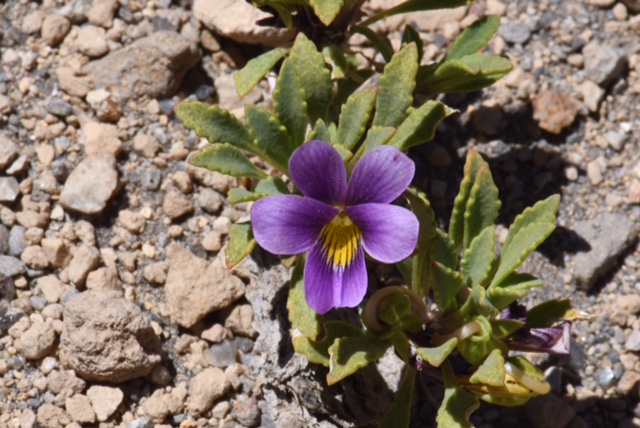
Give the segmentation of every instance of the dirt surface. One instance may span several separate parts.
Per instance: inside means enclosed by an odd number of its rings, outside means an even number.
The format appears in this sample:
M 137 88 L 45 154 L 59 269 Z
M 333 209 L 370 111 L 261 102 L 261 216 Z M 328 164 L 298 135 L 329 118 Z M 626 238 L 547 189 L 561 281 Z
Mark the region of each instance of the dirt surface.
M 45 0 L 41 2 L 9 0 L 0 5 L 0 343 L 0 427 L 294 427 L 373 426 L 392 398 L 402 365 L 393 355 L 337 386 L 326 387 L 325 371 L 292 352 L 286 312 L 287 270 L 260 249 L 232 272 L 223 265 L 223 251 L 231 224 L 248 218 L 249 205 L 230 206 L 224 196 L 239 180 L 189 167 L 185 160 L 205 144 L 183 126 L 172 111 L 176 103 L 186 99 L 218 104 L 243 118 L 243 105 L 271 106 L 271 88 L 266 81 L 243 100 L 234 92 L 233 73 L 266 48 L 256 43 L 276 44 L 290 36 L 283 32 L 261 32 L 243 10 L 244 1 Z M 446 95 L 441 100 L 459 111 L 440 126 L 433 142 L 409 152 L 418 166 L 414 183 L 428 194 L 442 227 L 446 225 L 461 176 L 465 153 L 471 148 L 482 153 L 489 162 L 503 202 L 498 239 L 503 242 L 509 224 L 522 209 L 554 193 L 562 195 L 557 231 L 523 267 L 547 282 L 526 300 L 529 306 L 550 298 L 569 299 L 592 318 L 574 323 L 570 357 L 531 357 L 544 370 L 553 392 L 516 409 L 484 405 L 471 419 L 477 427 L 640 427 L 640 293 L 638 236 L 640 215 L 639 78 L 640 6 L 634 0 L 479 1 L 469 8 L 392 18 L 375 26 L 398 46 L 403 25 L 414 25 L 425 42 L 425 62 L 438 58 L 460 30 L 487 13 L 502 16 L 502 27 L 488 50 L 511 58 L 515 70 L 495 86 L 479 93 Z M 433 426 L 439 393 L 427 379 L 420 379 L 415 397 L 413 426 Z M 352 38 L 353 48 L 373 56 L 372 48 L 360 37 Z M 388 1 L 372 0 L 367 7 L 380 10 Z M 355 318 L 355 312 L 339 311 L 334 316 Z

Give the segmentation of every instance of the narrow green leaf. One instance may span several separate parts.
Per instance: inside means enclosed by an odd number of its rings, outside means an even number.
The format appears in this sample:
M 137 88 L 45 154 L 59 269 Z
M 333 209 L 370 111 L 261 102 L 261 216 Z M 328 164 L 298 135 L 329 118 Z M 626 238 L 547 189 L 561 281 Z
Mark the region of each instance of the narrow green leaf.
M 306 336 L 298 336 L 293 339 L 294 350 L 298 353 L 306 356 L 310 362 L 323 365 L 330 368 L 330 357 L 329 349 L 338 338 L 351 337 L 363 337 L 365 333 L 362 329 L 340 321 L 328 321 L 323 324 L 324 328 L 323 340 L 315 341 Z
M 467 203 L 471 193 L 471 189 L 476 178 L 477 173 L 481 166 L 486 165 L 486 163 L 483 159 L 480 154 L 473 150 L 469 150 L 467 156 L 464 168 L 463 180 L 460 185 L 460 189 L 454 201 L 454 206 L 451 217 L 449 227 L 449 235 L 455 245 L 455 248 L 461 248 L 463 244 L 465 219 L 465 214 Z
M 266 195 L 266 193 L 255 193 L 247 190 L 243 188 L 233 188 L 228 191 L 227 198 L 230 204 L 236 204 L 253 201 L 257 200 Z
M 359 33 L 369 39 L 375 47 L 381 54 L 384 59 L 387 63 L 392 59 L 394 52 L 391 42 L 388 38 L 373 30 L 369 28 L 364 26 L 355 25 L 351 27 L 351 31 L 355 33 Z
M 411 367 L 408 367 L 403 377 L 402 382 L 390 407 L 378 426 L 380 428 L 409 428 L 411 412 L 413 393 L 416 374 L 416 370 Z
M 414 188 L 410 187 L 404 194 L 409 201 L 411 209 L 416 216 L 420 224 L 417 247 L 417 253 L 413 258 L 411 278 L 408 284 L 415 293 L 421 296 L 427 296 L 430 283 L 429 279 L 430 275 L 430 268 L 433 257 L 432 244 L 436 231 L 437 227 L 435 219 L 435 215 L 425 194 Z
M 495 386 L 503 386 L 505 383 L 506 371 L 504 365 L 505 361 L 500 350 L 494 349 L 469 379 L 472 384 L 481 384 Z
M 396 131 L 396 129 L 392 127 L 384 127 L 372 126 L 368 131 L 365 140 L 363 144 L 364 149 L 362 155 L 366 154 L 372 150 L 377 147 L 385 144 L 392 138 Z
M 352 94 L 347 101 L 342 107 L 340 115 L 337 136 L 338 136 L 337 143 L 344 145 L 348 150 L 353 150 L 364 134 L 368 122 L 373 109 L 377 92 L 375 88 L 369 88 L 362 91 Z
M 433 348 L 419 348 L 416 350 L 417 354 L 426 362 L 436 368 L 441 366 L 441 365 L 451 353 L 455 350 L 458 343 L 458 339 L 454 337 L 437 347 Z
M 458 292 L 464 284 L 464 281 L 461 274 L 437 262 L 432 262 L 432 271 L 434 287 L 434 298 L 437 305 L 446 310 L 453 303 Z
M 258 168 L 237 148 L 227 143 L 222 144 L 215 144 L 208 146 L 190 158 L 189 161 L 192 165 L 205 168 L 211 171 L 215 171 L 232 176 L 239 177 L 266 178 L 268 175 Z
M 456 385 L 446 387 L 443 401 L 438 411 L 436 419 L 438 428 L 472 428 L 469 418 L 472 412 L 476 410 L 479 406 L 479 399 L 474 395 L 465 391 Z
M 245 107 L 245 115 L 247 124 L 254 138 L 254 144 L 260 147 L 266 156 L 263 160 L 267 161 L 288 175 L 288 162 L 294 148 L 286 129 L 272 112 L 268 110 L 249 105 Z
M 508 275 L 499 284 L 490 286 L 487 290 L 487 297 L 498 310 L 502 310 L 515 301 L 527 295 L 530 288 L 543 286 L 544 282 L 529 273 L 523 273 L 513 272 Z
M 503 247 L 502 251 L 499 258 L 499 266 L 492 282 L 492 284 L 500 285 L 503 279 L 520 266 L 524 261 L 555 229 L 555 224 L 549 223 L 533 223 L 521 229 L 508 246 Z
M 441 264 L 451 270 L 455 270 L 458 265 L 458 252 L 453 242 L 447 234 L 440 229 L 437 229 L 434 237 L 433 246 L 433 260 Z
M 459 342 L 457 349 L 466 361 L 473 365 L 479 366 L 494 349 L 499 349 L 506 354 L 508 351 L 505 344 L 503 342 L 493 339 L 491 335 L 491 325 L 487 318 L 483 316 L 477 316 L 472 320 L 481 327 L 480 331 Z
M 513 241 L 523 228 L 533 223 L 555 223 L 556 217 L 560 202 L 560 196 L 556 194 L 536 203 L 532 206 L 527 208 L 515 218 L 513 223 L 509 229 L 509 233 L 503 246 L 503 251 L 510 246 L 512 241 Z
M 300 80 L 297 75 L 297 68 L 290 55 L 283 63 L 278 76 L 276 84 L 276 88 L 273 93 L 274 109 L 276 116 L 281 124 L 285 126 L 291 139 L 292 146 L 297 147 L 303 143 L 307 124 L 307 103 L 305 100 L 305 90 Z
M 420 63 L 422 59 L 424 51 L 424 44 L 418 32 L 412 25 L 407 24 L 404 29 L 401 41 L 401 48 L 411 43 L 415 43 L 417 47 L 418 51 L 418 63 Z
M 474 0 L 408 0 L 389 9 L 384 10 L 360 23 L 362 26 L 371 24 L 380 20 L 394 15 L 412 12 L 429 10 L 446 9 L 469 5 Z
M 418 82 L 421 88 L 426 87 L 428 94 L 453 93 L 462 93 L 476 91 L 495 83 L 513 69 L 511 62 L 506 58 L 497 56 L 489 56 L 481 54 L 473 54 L 457 59 L 450 60 L 434 65 L 425 66 L 420 73 Z
M 253 144 L 252 138 L 249 132 L 243 124 L 234 116 L 229 111 L 214 105 L 210 106 L 203 103 L 194 101 L 195 102 L 183 102 L 176 105 L 175 110 L 176 114 L 188 129 L 194 130 L 199 137 L 205 138 L 211 143 L 229 143 L 241 149 L 254 153 L 256 152 L 256 148 Z
M 345 55 L 336 45 L 329 43 L 323 47 L 322 52 L 325 58 L 325 61 L 329 63 L 332 67 L 332 79 L 343 79 L 346 75 L 349 69 L 349 63 Z
M 340 12 L 344 4 L 344 0 L 310 0 L 310 4 L 316 14 L 320 20 L 325 26 L 329 26 Z
M 299 33 L 292 48 L 288 59 L 295 71 L 296 76 L 304 90 L 307 112 L 310 122 L 314 123 L 319 119 L 327 119 L 329 108 L 333 99 L 333 88 L 331 80 L 331 74 L 326 65 L 323 55 L 317 49 L 314 43 L 307 38 L 303 33 Z M 331 0 L 322 0 L 326 3 Z
M 322 119 L 318 119 L 313 127 L 310 131 L 305 141 L 320 140 L 327 142 L 331 142 L 331 137 L 328 128 L 326 124 Z
M 269 51 L 259 56 L 248 61 L 244 68 L 238 71 L 234 76 L 236 90 L 241 97 L 246 96 L 269 72 L 286 54 L 290 49 L 281 47 Z
M 333 120 L 337 120 L 342 106 L 353 93 L 372 77 L 376 73 L 370 69 L 352 69 L 357 67 L 357 63 L 353 65 L 350 65 L 349 73 L 342 79 L 338 80 L 336 92 L 334 100 L 330 109 L 330 116 Z
M 397 131 L 388 144 L 396 147 L 403 151 L 417 145 L 431 141 L 435 134 L 436 129 L 442 120 L 454 111 L 438 101 L 431 100 L 425 103 L 417 109 L 412 109 L 408 116 L 400 125 Z
M 488 15 L 474 22 L 459 35 L 445 56 L 443 61 L 461 58 L 468 55 L 476 53 L 485 47 L 497 32 L 500 25 L 500 17 L 495 15 Z
M 321 329 L 321 317 L 307 305 L 305 294 L 303 276 L 305 261 L 305 257 L 298 257 L 290 279 L 290 285 L 289 296 L 287 302 L 287 308 L 289 316 L 289 320 L 293 329 L 298 329 L 302 334 L 311 340 L 315 340 L 320 333 Z
M 486 228 L 493 225 L 498 215 L 501 203 L 498 197 L 498 190 L 493 181 L 488 165 L 484 165 L 479 168 L 472 187 L 470 191 L 464 214 L 464 235 L 463 244 L 465 249 L 469 248 L 473 239 L 481 233 Z
M 231 225 L 230 231 L 229 233 L 230 239 L 225 251 L 225 259 L 227 267 L 230 269 L 238 264 L 247 256 L 252 252 L 256 245 L 256 241 L 253 235 L 251 225 L 250 223 L 236 223 Z
M 391 344 L 388 340 L 382 340 L 372 336 L 365 336 L 361 337 L 346 337 L 336 339 L 333 344 L 329 347 L 330 361 L 330 370 L 327 376 L 327 382 L 330 386 L 334 384 L 360 369 L 377 360 L 383 356 Z
M 560 320 L 572 320 L 581 318 L 578 312 L 571 307 L 571 302 L 568 298 L 564 300 L 551 300 L 543 303 L 532 308 L 527 311 L 527 325 L 532 328 L 545 328 Z
M 411 43 L 396 53 L 385 67 L 383 73 L 379 79 L 379 87 L 373 126 L 398 127 L 407 116 L 407 112 L 413 101 L 413 92 L 415 88 L 415 80 L 418 68 L 418 54 L 416 45 Z
M 495 245 L 495 231 L 493 226 L 488 226 L 477 236 L 473 239 L 469 247 L 465 252 L 463 257 L 460 263 L 461 267 L 460 271 L 465 281 L 468 286 L 479 285 L 483 283 L 490 271 L 495 257 L 494 253 Z
M 290 192 L 287 186 L 284 182 L 280 177 L 271 176 L 258 182 L 255 188 L 255 192 L 261 193 L 265 193 L 270 196 L 278 195 L 283 194 L 289 194 Z
M 500 319 L 490 319 L 491 329 L 491 336 L 496 339 L 503 339 L 513 334 L 524 326 L 525 322 L 516 320 Z

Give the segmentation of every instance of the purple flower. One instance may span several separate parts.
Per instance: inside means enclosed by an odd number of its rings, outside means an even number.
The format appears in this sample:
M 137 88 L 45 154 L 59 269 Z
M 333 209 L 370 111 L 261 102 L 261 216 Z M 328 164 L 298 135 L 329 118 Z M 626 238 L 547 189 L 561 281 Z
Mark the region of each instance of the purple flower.
M 571 322 L 564 322 L 556 327 L 534 328 L 530 328 L 526 324 L 520 329 L 506 339 L 505 342 L 510 350 L 529 352 L 534 352 L 554 354 L 570 354 L 570 344 Z M 501 311 L 499 318 L 516 320 L 526 322 L 526 308 L 522 305 L 515 302 Z
M 274 254 L 283 255 L 297 254 L 309 251 L 304 273 L 306 299 L 310 307 L 322 315 L 334 307 L 355 307 L 362 301 L 368 285 L 364 254 L 365 250 L 372 258 L 385 263 L 395 263 L 411 255 L 417 243 L 419 224 L 414 214 L 407 209 L 389 204 L 403 193 L 413 178 L 415 166 L 405 154 L 392 146 L 380 146 L 363 157 L 356 165 L 348 181 L 346 169 L 339 153 L 327 142 L 316 140 L 304 144 L 293 153 L 289 162 L 290 178 L 303 195 L 281 195 L 262 198 L 255 203 L 251 212 L 254 237 L 261 246 Z

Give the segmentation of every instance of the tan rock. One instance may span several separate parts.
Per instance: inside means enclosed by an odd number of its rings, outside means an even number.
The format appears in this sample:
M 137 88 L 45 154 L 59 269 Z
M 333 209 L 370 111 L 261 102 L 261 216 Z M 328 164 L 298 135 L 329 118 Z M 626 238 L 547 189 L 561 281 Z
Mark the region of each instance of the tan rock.
M 124 395 L 120 388 L 95 385 L 87 389 L 87 395 L 91 402 L 93 409 L 97 416 L 98 421 L 105 421 L 116 411 L 118 407 L 123 401 Z
M 194 208 L 193 204 L 187 199 L 179 193 L 175 191 L 169 191 L 166 195 L 163 204 L 163 209 L 165 213 L 171 220 L 175 220 L 189 213 L 193 212 Z
M 50 14 L 43 19 L 41 30 L 41 34 L 44 41 L 51 46 L 55 46 L 61 42 L 67 35 L 71 27 L 70 21 L 64 16 L 57 14 Z
M 41 277 L 37 280 L 36 287 L 40 289 L 43 295 L 48 303 L 57 303 L 62 295 L 66 289 L 65 285 L 59 280 L 57 276 L 53 275 L 49 275 Z
M 202 331 L 201 338 L 213 343 L 218 343 L 223 341 L 227 339 L 231 339 L 234 337 L 232 332 L 227 328 L 220 324 L 214 324 L 213 326 L 207 329 Z
M 80 423 L 94 423 L 96 420 L 96 415 L 91 405 L 91 400 L 85 395 L 77 394 L 66 399 L 65 404 L 65 409 L 73 421 Z
M 217 252 L 221 249 L 222 245 L 222 236 L 220 231 L 215 230 L 210 232 L 204 237 L 202 241 L 202 245 L 205 250 L 209 252 Z
M 95 122 L 87 122 L 82 126 L 82 130 L 85 142 L 85 150 L 88 155 L 99 153 L 106 153 L 117 157 L 121 152 L 123 148 L 123 144 L 118 135 L 118 129 L 115 125 Z
M 144 277 L 152 284 L 160 285 L 166 283 L 167 273 L 167 264 L 162 262 L 146 265 L 143 271 Z
M 249 304 L 241 304 L 233 307 L 233 308 L 226 317 L 224 322 L 224 326 L 236 334 L 254 338 L 257 334 L 252 325 L 254 317 L 254 312 L 252 306 Z
M 238 278 L 230 274 L 226 267 L 218 260 L 212 263 L 197 257 L 188 250 L 177 244 L 171 244 L 166 250 L 169 269 L 165 289 L 167 300 L 171 313 L 171 319 L 183 327 L 190 327 L 209 313 L 226 307 L 244 295 L 245 287 L 243 282 Z
M 122 226 L 126 229 L 131 233 L 136 234 L 142 233 L 144 231 L 146 224 L 146 220 L 141 213 L 129 210 L 121 210 L 119 214 L 118 218 Z
M 134 138 L 134 149 L 145 157 L 149 158 L 153 158 L 160 149 L 160 144 L 158 140 L 154 136 L 147 134 L 142 133 L 138 133 Z
M 107 267 L 102 267 L 89 273 L 86 280 L 86 288 L 90 290 L 122 290 L 122 284 L 118 277 L 117 271 L 115 269 Z
M 183 399 L 179 396 L 170 393 L 166 393 L 163 389 L 158 389 L 143 403 L 142 408 L 145 414 L 151 418 L 155 423 L 163 422 L 168 415 L 177 414 L 183 409 Z
M 100 255 L 99 250 L 94 247 L 86 245 L 81 245 L 75 253 L 69 265 L 69 271 L 68 273 L 70 281 L 78 285 L 83 285 L 90 271 L 91 271 L 97 267 L 100 259 Z
M 148 375 L 160 360 L 161 343 L 154 332 L 148 319 L 137 305 L 127 300 L 118 291 L 90 290 L 72 296 L 64 305 L 64 322 L 60 342 L 61 349 L 67 357 L 67 364 L 80 376 L 89 380 L 116 383 L 139 377 Z
M 71 255 L 68 248 L 63 239 L 55 238 L 43 238 L 40 243 L 45 253 L 50 265 L 57 268 L 63 268 L 67 266 L 71 259 Z
M 25 248 L 21 256 L 21 260 L 29 267 L 36 270 L 42 270 L 48 267 L 49 263 L 48 259 L 44 251 L 41 246 L 37 245 L 30 245 Z
M 71 423 L 71 421 L 68 414 L 61 408 L 49 403 L 45 403 L 37 409 L 37 423 L 43 428 L 62 428 Z
M 94 0 L 91 5 L 91 8 L 87 16 L 89 21 L 90 22 L 95 25 L 106 28 L 110 28 L 113 24 L 114 15 L 118 5 L 118 0 Z
M 22 334 L 20 336 L 15 343 L 16 350 L 27 359 L 39 359 L 44 357 L 52 351 L 55 345 L 56 334 L 51 324 L 43 322 L 35 322 L 29 329 Z
M 212 408 L 214 402 L 229 390 L 230 384 L 224 373 L 220 368 L 210 368 L 205 369 L 193 378 L 191 380 L 189 384 L 189 398 L 187 404 L 189 411 L 197 415 L 203 414 Z
M 533 101 L 533 110 L 534 108 L 533 118 L 538 121 L 540 128 L 546 131 L 554 134 L 558 134 L 566 127 L 572 124 L 578 112 L 579 108 L 577 102 L 571 95 L 566 93 L 548 90 L 542 90 Z
M 77 76 L 71 68 L 67 67 L 61 67 L 56 70 L 56 76 L 57 76 L 60 89 L 69 95 L 81 98 L 85 97 L 92 87 L 93 83 L 89 77 L 83 76 Z
M 60 197 L 60 203 L 64 208 L 90 215 L 100 213 L 106 206 L 106 204 L 116 190 L 118 182 L 118 178 L 115 159 L 112 155 L 105 153 L 97 153 L 83 160 L 72 172 L 69 176 L 66 181 Z
M 16 221 L 26 228 L 38 228 L 45 229 L 48 223 L 48 219 L 46 215 L 38 213 L 29 209 L 24 211 L 20 211 L 16 213 Z

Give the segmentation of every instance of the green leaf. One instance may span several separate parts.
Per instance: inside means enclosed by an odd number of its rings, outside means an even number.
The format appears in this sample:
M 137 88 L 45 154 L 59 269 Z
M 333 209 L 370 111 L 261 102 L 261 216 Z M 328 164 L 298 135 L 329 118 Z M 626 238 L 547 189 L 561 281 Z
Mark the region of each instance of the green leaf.
M 495 386 L 501 386 L 505 384 L 506 371 L 504 366 L 505 361 L 500 350 L 494 349 L 470 378 L 469 381 L 474 384 L 481 384 Z
M 493 338 L 498 339 L 503 339 L 513 334 L 524 326 L 525 322 L 516 320 L 500 319 L 490 319 L 491 329 L 491 334 Z
M 527 311 L 527 325 L 531 328 L 545 328 L 560 320 L 572 320 L 581 318 L 580 313 L 571 307 L 571 302 L 568 298 L 564 300 L 551 300 L 543 303 L 532 308 Z
M 205 168 L 211 171 L 215 171 L 232 176 L 239 177 L 266 178 L 268 175 L 258 168 L 237 148 L 227 143 L 222 144 L 215 144 L 208 146 L 190 158 L 189 161 L 192 165 Z
M 435 215 L 425 194 L 414 188 L 411 187 L 403 194 L 409 201 L 412 211 L 416 216 L 420 224 L 417 247 L 417 254 L 413 257 L 412 270 L 410 280 L 408 284 L 415 293 L 421 296 L 427 296 L 430 283 L 429 279 L 430 275 L 430 268 L 433 256 L 432 245 L 433 240 L 436 233 L 437 226 L 435 220 Z
M 368 131 L 364 142 L 362 146 L 364 147 L 362 155 L 366 154 L 375 148 L 385 144 L 391 139 L 396 131 L 396 129 L 392 127 L 384 127 L 372 126 Z
M 381 321 L 395 330 L 410 331 L 414 332 L 420 330 L 423 324 L 422 320 L 413 310 L 413 303 L 409 296 L 405 294 L 395 294 L 382 302 L 378 310 L 377 317 Z
M 522 298 L 528 294 L 528 289 L 494 287 L 487 289 L 486 294 L 489 300 L 497 310 L 501 310 L 505 308 L 510 304 Z
M 464 30 L 455 41 L 443 59 L 443 61 L 461 58 L 468 55 L 476 53 L 485 47 L 497 32 L 500 25 L 500 16 L 490 15 L 477 20 Z
M 480 328 L 480 331 L 458 342 L 458 350 L 465 360 L 471 364 L 479 366 L 494 349 L 499 349 L 506 354 L 508 349 L 503 343 L 492 338 L 491 333 L 491 325 L 487 318 L 483 316 L 477 316 L 471 322 L 477 323 Z
M 404 29 L 401 41 L 401 48 L 402 48 L 411 43 L 415 43 L 417 47 L 418 53 L 418 63 L 420 63 L 422 59 L 424 51 L 424 44 L 417 30 L 413 26 L 408 24 Z
M 329 63 L 332 67 L 332 79 L 343 79 L 346 75 L 349 69 L 349 63 L 345 54 L 334 44 L 328 43 L 323 47 L 322 52 L 325 58 L 325 61 Z
M 473 302 L 476 309 L 476 313 L 486 317 L 499 315 L 499 311 L 492 303 L 487 297 L 487 291 L 481 284 L 475 284 L 472 289 L 472 296 Z
M 454 111 L 438 101 L 431 100 L 425 103 L 417 109 L 409 109 L 411 110 L 408 116 L 400 125 L 397 131 L 388 144 L 396 147 L 403 151 L 407 150 L 411 147 L 431 141 L 433 139 L 437 127 L 444 118 L 451 114 Z
M 307 135 L 306 141 L 321 140 L 327 142 L 331 142 L 331 137 L 330 133 L 326 124 L 322 119 L 318 119 L 313 127 L 310 131 L 308 137 Z
M 330 361 L 330 370 L 327 376 L 327 382 L 330 386 L 334 384 L 360 369 L 377 360 L 383 356 L 391 344 L 388 340 L 383 340 L 370 336 L 364 336 L 360 337 L 346 337 L 336 339 L 333 344 L 329 347 Z
M 332 144 L 332 145 L 340 155 L 342 159 L 344 162 L 348 162 L 353 157 L 353 153 L 340 144 Z
M 339 119 L 339 123 L 337 133 L 337 143 L 345 146 L 348 150 L 353 150 L 364 134 L 368 122 L 373 109 L 377 92 L 375 88 L 369 88 L 362 91 L 352 94 L 347 101 L 342 107 Z
M 388 38 L 373 30 L 367 27 L 358 25 L 353 25 L 350 30 L 354 33 L 358 33 L 364 36 L 371 41 L 375 48 L 380 52 L 384 59 L 388 63 L 393 56 L 394 52 L 391 42 Z
M 244 68 L 237 72 L 234 76 L 236 90 L 241 97 L 246 96 L 269 72 L 286 54 L 290 49 L 281 47 L 269 51 L 259 56 L 248 61 Z
M 419 11 L 443 9 L 454 8 L 470 4 L 474 0 L 408 0 L 392 8 L 384 10 L 360 23 L 362 26 L 371 24 L 387 17 L 400 14 Z
M 453 242 L 455 248 L 461 248 L 463 244 L 465 223 L 465 214 L 467 203 L 471 193 L 471 189 L 473 185 L 480 167 L 487 164 L 483 159 L 480 154 L 473 150 L 469 150 L 467 156 L 464 168 L 463 180 L 460 185 L 460 189 L 454 201 L 454 206 L 451 217 L 449 227 L 449 236 Z
M 231 225 L 230 231 L 229 233 L 230 239 L 225 251 L 225 256 L 226 264 L 229 269 L 237 265 L 247 256 L 252 252 L 256 245 L 256 241 L 253 235 L 251 225 L 250 223 L 236 223 Z
M 448 340 L 440 346 L 433 348 L 418 348 L 416 352 L 423 360 L 432 366 L 438 368 L 446 359 L 451 353 L 455 350 L 458 343 L 458 339 L 454 337 Z
M 285 127 L 279 122 L 277 118 L 271 111 L 250 105 L 245 107 L 246 122 L 252 134 L 255 138 L 254 143 L 261 148 L 266 156 L 263 159 L 279 169 L 284 173 L 288 175 L 288 161 L 294 149 L 290 138 Z
M 280 177 L 271 176 L 258 182 L 255 188 L 255 192 L 261 193 L 265 193 L 270 196 L 285 194 L 289 194 L 290 192 L 287 186 Z
M 298 70 L 293 61 L 299 61 L 298 57 L 294 57 L 294 59 L 291 54 L 283 63 L 278 76 L 276 84 L 276 88 L 273 93 L 274 109 L 276 116 L 281 124 L 285 126 L 291 139 L 291 142 L 294 147 L 298 147 L 303 143 L 307 125 L 307 103 L 305 99 L 305 90 L 300 80 L 297 75 Z
M 315 340 L 320 333 L 321 329 L 321 317 L 307 305 L 305 294 L 303 276 L 305 261 L 305 257 L 298 257 L 290 279 L 290 287 L 287 305 L 289 320 L 293 329 L 298 329 L 302 334 L 311 340 Z
M 555 228 L 554 222 L 560 199 L 558 195 L 555 195 L 537 203 L 532 207 L 525 209 L 522 214 L 517 216 L 510 230 L 500 255 L 498 268 L 491 285 L 499 285 L 506 277 L 523 263 L 526 258 L 552 233 Z
M 491 85 L 506 75 L 513 67 L 511 63 L 507 58 L 496 56 L 489 56 L 481 54 L 472 54 L 461 58 L 448 60 L 444 62 L 423 67 L 419 75 L 418 82 L 420 87 L 426 87 L 429 94 L 450 93 L 454 92 L 461 93 L 475 91 Z
M 463 277 L 457 272 L 437 262 L 432 262 L 432 270 L 434 286 L 434 298 L 437 305 L 441 308 L 446 310 L 453 303 L 458 292 L 464 284 Z
M 255 193 L 247 190 L 243 188 L 233 188 L 228 191 L 227 198 L 230 204 L 236 204 L 258 200 L 263 197 L 268 195 L 265 193 Z
M 363 337 L 365 333 L 362 329 L 340 321 L 328 321 L 324 323 L 324 334 L 322 340 L 315 341 L 306 336 L 298 336 L 293 339 L 294 350 L 298 353 L 306 356 L 309 361 L 316 364 L 321 364 L 326 367 L 330 367 L 330 357 L 329 349 L 337 339 L 347 337 Z
M 477 236 L 473 239 L 469 247 L 465 252 L 463 257 L 460 263 L 461 267 L 460 271 L 467 285 L 470 286 L 482 284 L 490 272 L 494 258 L 495 238 L 494 226 L 488 226 Z
M 418 68 L 418 54 L 416 45 L 413 43 L 406 46 L 394 55 L 390 62 L 385 66 L 383 74 L 379 77 L 379 85 L 375 116 L 372 126 L 398 127 L 407 116 L 407 112 L 413 101 L 413 92 L 415 88 L 415 80 Z
M 176 105 L 175 110 L 176 114 L 188 129 L 194 130 L 199 137 L 205 138 L 211 143 L 229 143 L 239 148 L 256 154 L 256 148 L 253 144 L 253 139 L 244 125 L 234 116 L 229 111 L 216 106 L 209 106 L 203 103 L 194 101 L 195 102 L 183 102 Z
M 458 252 L 453 242 L 447 234 L 440 229 L 436 229 L 436 233 L 434 237 L 433 246 L 433 260 L 441 264 L 451 270 L 455 270 L 458 264 Z
M 310 0 L 310 4 L 316 14 L 320 20 L 325 26 L 329 26 L 340 12 L 344 4 L 344 0 Z
M 465 249 L 469 248 L 472 240 L 482 232 L 486 228 L 493 225 L 498 215 L 501 203 L 498 197 L 498 190 L 493 181 L 488 165 L 485 164 L 479 168 L 470 191 L 465 210 L 464 217 L 464 235 L 463 244 Z
M 436 420 L 438 428 L 472 428 L 469 418 L 472 412 L 479 407 L 479 400 L 475 395 L 468 393 L 456 385 L 446 387 L 443 400 L 437 414 Z
M 416 370 L 411 367 L 408 367 L 403 377 L 402 382 L 390 407 L 378 426 L 378 428 L 409 428 L 411 412 L 413 393 L 416 374 Z
M 299 81 L 301 86 L 304 91 L 308 117 L 311 123 L 315 123 L 319 119 L 326 119 L 328 114 L 329 107 L 333 99 L 333 88 L 331 80 L 331 74 L 326 65 L 323 55 L 317 49 L 314 43 L 307 38 L 303 33 L 299 33 L 292 48 L 288 59 L 295 71 L 295 75 Z M 326 3 L 332 0 L 322 0 Z

